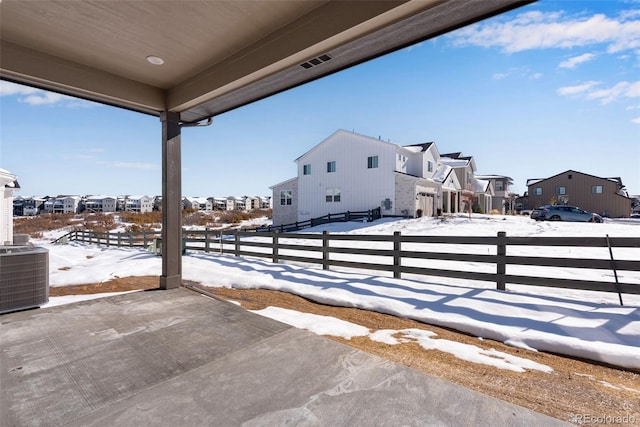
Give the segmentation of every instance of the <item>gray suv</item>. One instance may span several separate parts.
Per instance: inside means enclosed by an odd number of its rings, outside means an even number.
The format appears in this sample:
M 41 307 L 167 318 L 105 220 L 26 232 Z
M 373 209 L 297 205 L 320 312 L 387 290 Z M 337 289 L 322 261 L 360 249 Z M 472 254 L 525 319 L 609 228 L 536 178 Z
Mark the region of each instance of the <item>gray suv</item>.
M 598 214 L 585 211 L 575 206 L 559 205 L 545 205 L 532 211 L 530 217 L 538 221 L 544 220 L 557 221 L 591 222 L 602 223 L 603 221 L 602 217 Z

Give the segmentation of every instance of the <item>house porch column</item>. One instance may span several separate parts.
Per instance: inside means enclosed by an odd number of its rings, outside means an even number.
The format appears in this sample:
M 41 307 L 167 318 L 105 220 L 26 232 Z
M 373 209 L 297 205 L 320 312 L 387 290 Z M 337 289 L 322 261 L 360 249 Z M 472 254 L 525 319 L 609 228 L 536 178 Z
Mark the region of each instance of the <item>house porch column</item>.
M 159 287 L 164 290 L 177 288 L 181 285 L 182 277 L 182 235 L 181 172 L 181 134 L 179 113 L 165 112 L 161 115 L 162 127 L 162 252 L 162 272 Z

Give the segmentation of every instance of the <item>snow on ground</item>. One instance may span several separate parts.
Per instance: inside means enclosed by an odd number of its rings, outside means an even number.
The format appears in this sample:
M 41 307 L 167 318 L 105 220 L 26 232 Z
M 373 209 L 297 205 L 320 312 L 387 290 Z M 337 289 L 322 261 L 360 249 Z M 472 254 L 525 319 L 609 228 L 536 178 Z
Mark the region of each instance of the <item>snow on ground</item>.
M 392 345 L 414 341 L 427 350 L 437 350 L 449 353 L 461 359 L 475 363 L 488 365 L 517 372 L 523 372 L 527 369 L 539 370 L 547 373 L 554 371 L 551 367 L 526 359 L 492 349 L 488 350 L 472 345 L 444 339 L 434 339 L 435 333 L 427 330 L 417 329 L 391 330 L 385 329 L 372 332 L 366 327 L 331 317 L 312 314 L 276 307 L 269 307 L 253 312 L 279 321 L 301 329 L 306 329 L 320 335 L 339 336 L 349 340 L 355 336 L 367 336 L 372 340 Z
M 413 319 L 427 323 L 452 328 L 483 338 L 495 339 L 514 346 L 558 353 L 600 361 L 618 366 L 640 369 L 640 295 L 623 294 L 624 306 L 619 306 L 617 294 L 525 286 L 507 285 L 508 292 L 495 290 L 495 284 L 433 277 L 411 276 L 395 279 L 382 272 L 364 273 L 360 271 L 327 271 L 315 266 L 273 264 L 261 260 L 193 251 L 183 257 L 183 279 L 200 282 L 206 286 L 273 289 L 293 293 L 321 303 L 366 309 Z M 603 224 L 544 222 L 536 222 L 526 217 L 478 216 L 473 217 L 459 216 L 443 221 L 430 218 L 402 220 L 385 219 L 371 223 L 339 223 L 329 224 L 306 231 L 359 234 L 389 234 L 399 230 L 404 234 L 495 236 L 498 231 L 504 231 L 511 236 L 581 236 L 640 237 L 640 221 L 607 221 Z M 161 258 L 141 249 L 100 248 L 76 243 L 61 245 L 36 242 L 50 250 L 50 285 L 55 286 L 100 282 L 117 277 L 161 274 Z M 395 331 L 382 339 L 390 340 L 394 333 L 401 333 L 400 339 L 412 339 L 427 347 L 436 345 L 431 341 L 442 341 L 410 331 Z M 581 279 L 611 281 L 611 272 L 587 271 L 579 273 Z M 562 248 L 557 248 L 563 256 L 594 258 L 593 248 L 570 248 L 571 253 L 562 253 Z M 637 259 L 639 251 L 614 249 L 614 255 L 620 259 Z M 334 320 L 313 318 L 309 323 L 328 328 Z M 640 275 L 631 272 L 622 281 L 640 284 Z M 460 354 L 478 354 L 469 348 L 452 350 Z M 570 276 L 574 272 L 558 270 L 557 274 Z M 523 366 L 512 361 L 504 361 L 515 366 Z M 608 257 L 608 251 L 597 256 Z

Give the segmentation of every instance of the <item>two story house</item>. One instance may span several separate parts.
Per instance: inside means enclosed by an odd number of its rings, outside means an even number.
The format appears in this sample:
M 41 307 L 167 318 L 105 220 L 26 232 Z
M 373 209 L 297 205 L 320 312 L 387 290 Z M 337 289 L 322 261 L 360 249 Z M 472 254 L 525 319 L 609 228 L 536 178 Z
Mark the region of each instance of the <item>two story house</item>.
M 182 203 L 185 209 L 194 209 L 200 211 L 206 212 L 210 212 L 214 209 L 211 201 L 207 199 L 199 197 L 183 197 Z
M 476 179 L 480 180 L 487 181 L 491 184 L 493 191 L 492 202 L 489 210 L 485 210 L 487 213 L 493 210 L 497 210 L 499 213 L 504 214 L 508 211 L 512 211 L 516 209 L 515 202 L 516 196 L 509 192 L 509 187 L 513 184 L 513 180 L 511 177 L 500 175 L 475 175 Z
M 527 180 L 529 206 L 530 210 L 548 204 L 563 204 L 577 206 L 585 210 L 597 213 L 607 217 L 629 217 L 632 209 L 632 200 L 628 196 L 620 178 L 603 178 L 572 170 L 568 170 L 551 177 L 542 179 L 531 179 Z
M 84 203 L 86 211 L 93 213 L 101 213 L 116 212 L 117 208 L 117 198 L 109 196 L 101 195 L 95 195 L 93 196 L 89 196 Z
M 125 199 L 124 210 L 128 212 L 133 212 L 144 213 L 153 211 L 154 201 L 152 197 L 148 196 L 142 196 L 135 195 L 131 196 L 127 196 Z
M 381 208 L 382 215 L 415 217 L 462 211 L 463 191 L 476 196 L 479 190 L 483 196 L 482 202 L 489 208 L 492 189 L 489 183 L 478 183 L 474 176 L 475 164 L 472 157 L 463 157 L 460 152 L 441 156 L 434 142 L 404 146 L 343 130 L 339 130 L 295 160 L 298 171 L 297 177 L 272 186 L 273 196 L 273 224 L 277 225 L 306 220 L 328 214 Z
M 81 196 L 56 196 L 48 199 L 44 204 L 44 211 L 47 213 L 79 213 L 81 204 Z

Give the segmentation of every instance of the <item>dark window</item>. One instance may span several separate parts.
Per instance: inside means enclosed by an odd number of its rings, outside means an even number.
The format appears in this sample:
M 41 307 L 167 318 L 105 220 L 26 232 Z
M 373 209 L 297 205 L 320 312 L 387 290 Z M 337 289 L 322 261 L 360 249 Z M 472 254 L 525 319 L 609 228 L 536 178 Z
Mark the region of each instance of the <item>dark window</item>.
M 310 164 L 306 164 L 304 165 L 303 166 L 303 175 L 310 175 L 311 173 L 311 166 Z
M 592 193 L 595 194 L 602 194 L 603 190 L 603 187 L 599 185 L 596 185 L 592 186 Z
M 367 162 L 367 166 L 369 169 L 374 168 L 378 168 L 378 156 L 369 156 Z
M 340 202 L 341 199 L 340 188 L 330 188 L 326 189 L 326 202 Z
M 331 162 L 327 162 L 327 173 L 336 172 L 336 161 L 329 161 Z
M 283 205 L 292 205 L 292 190 L 284 190 L 280 192 L 280 204 Z
M 561 195 L 567 194 L 566 193 L 566 187 L 562 186 L 558 186 L 557 188 L 556 186 L 556 194 Z

